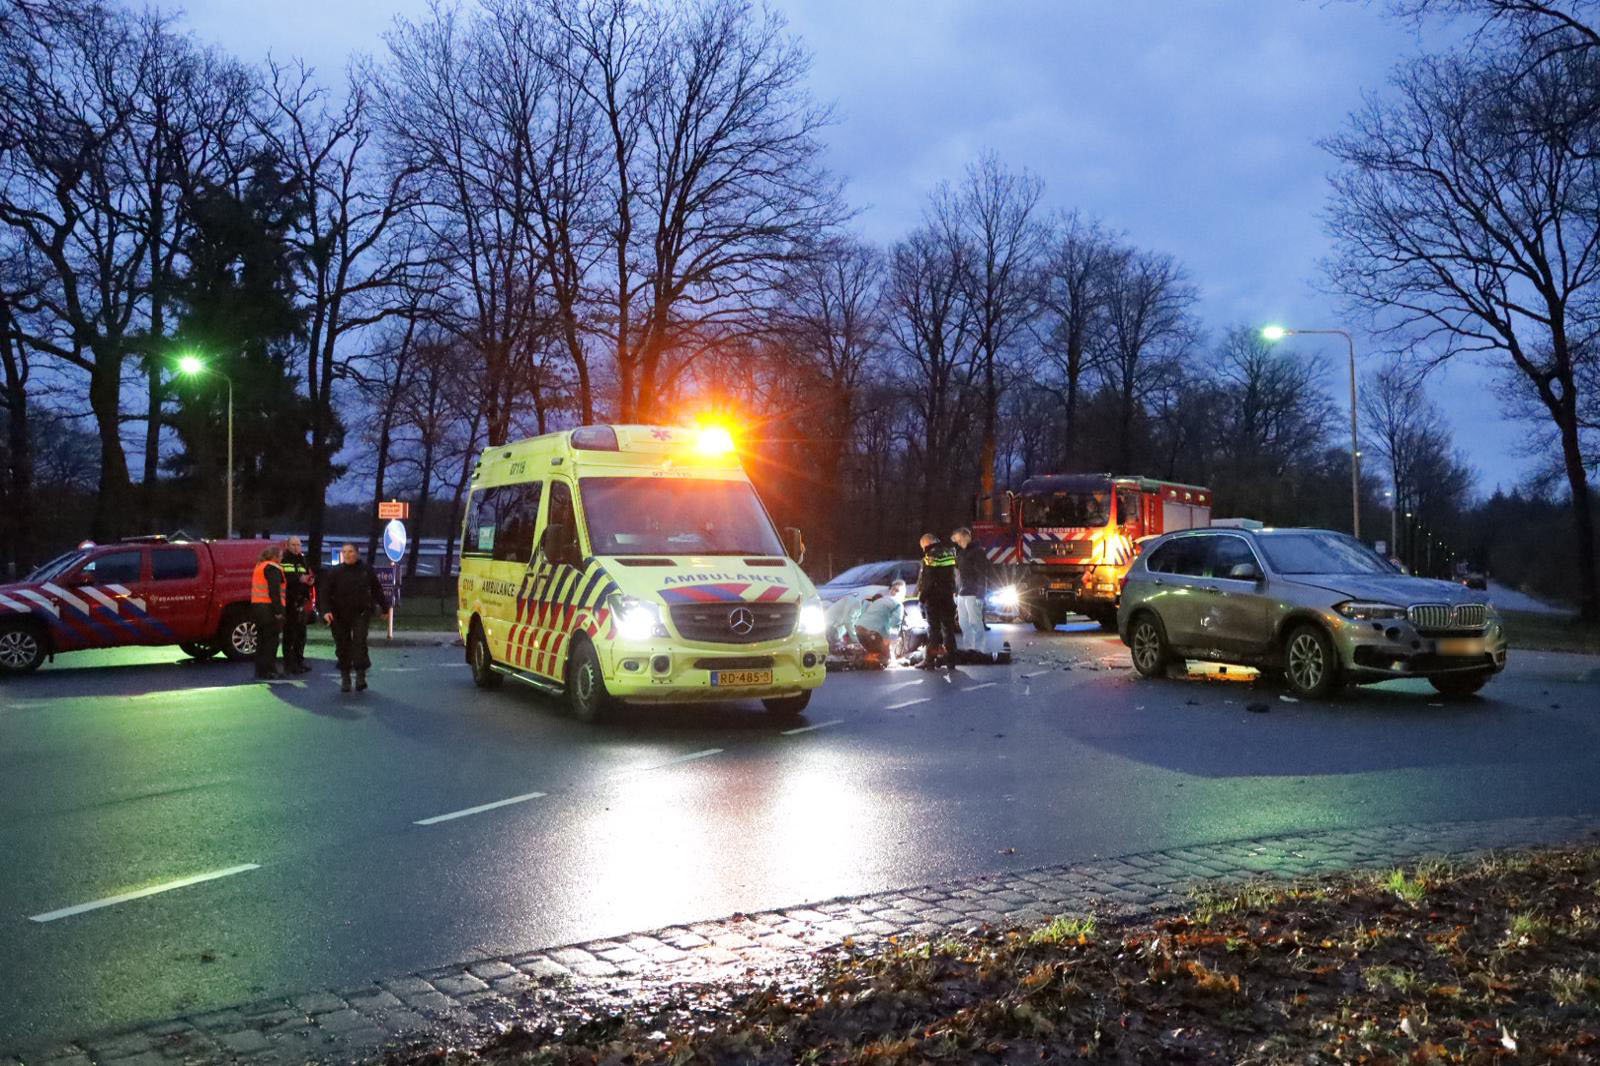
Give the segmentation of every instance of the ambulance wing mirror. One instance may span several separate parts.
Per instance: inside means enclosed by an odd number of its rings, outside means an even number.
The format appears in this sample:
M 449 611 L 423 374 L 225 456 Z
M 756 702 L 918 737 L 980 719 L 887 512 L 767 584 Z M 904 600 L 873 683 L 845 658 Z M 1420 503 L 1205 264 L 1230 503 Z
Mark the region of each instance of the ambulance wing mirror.
M 805 551 L 803 539 L 800 529 L 796 527 L 785 527 L 783 531 L 783 543 L 786 554 L 798 564 L 803 562 Z
M 577 547 L 569 527 L 564 524 L 556 523 L 547 526 L 542 539 L 542 548 L 550 562 L 557 565 L 577 565 L 579 561 Z

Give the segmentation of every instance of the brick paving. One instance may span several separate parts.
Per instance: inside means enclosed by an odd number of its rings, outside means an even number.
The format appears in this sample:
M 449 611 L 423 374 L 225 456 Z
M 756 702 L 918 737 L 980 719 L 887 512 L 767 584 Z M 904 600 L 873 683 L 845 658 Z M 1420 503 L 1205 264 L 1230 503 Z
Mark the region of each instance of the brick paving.
M 266 1066 L 372 1060 L 387 1048 L 426 1040 L 459 1047 L 517 1020 L 536 1018 L 567 1001 L 591 1002 L 608 991 L 622 996 L 650 981 L 659 985 L 742 983 L 814 960 L 818 952 L 844 945 L 868 952 L 888 939 L 933 937 L 983 928 L 1028 925 L 1065 913 L 1124 921 L 1183 906 L 1193 885 L 1206 881 L 1308 876 L 1335 870 L 1380 867 L 1429 859 L 1465 859 L 1488 851 L 1600 840 L 1600 816 L 1405 825 L 1277 836 L 998 874 L 668 928 L 374 981 L 359 987 L 314 992 L 166 1021 L 11 1057 L 0 1055 L 1 1066 L 165 1066 L 244 1062 Z

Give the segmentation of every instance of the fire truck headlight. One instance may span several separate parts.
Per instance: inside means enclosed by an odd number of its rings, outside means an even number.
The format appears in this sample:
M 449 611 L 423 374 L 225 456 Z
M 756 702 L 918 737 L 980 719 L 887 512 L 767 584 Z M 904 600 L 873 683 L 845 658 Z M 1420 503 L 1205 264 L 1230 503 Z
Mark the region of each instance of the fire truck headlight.
M 616 596 L 611 600 L 619 637 L 631 641 L 645 640 L 655 636 L 666 636 L 666 631 L 661 622 L 659 610 L 655 604 L 632 597 Z
M 1346 601 L 1336 605 L 1334 609 L 1347 618 L 1358 621 L 1369 621 L 1403 619 L 1407 614 L 1405 607 L 1390 604 L 1352 601 Z
M 814 598 L 803 604 L 799 612 L 798 627 L 802 634 L 810 636 L 817 636 L 824 633 L 826 625 L 826 613 L 820 598 Z
M 1006 610 L 1016 609 L 1020 602 L 1020 594 L 1018 589 L 1014 584 L 1004 586 L 993 593 L 992 600 L 996 607 Z

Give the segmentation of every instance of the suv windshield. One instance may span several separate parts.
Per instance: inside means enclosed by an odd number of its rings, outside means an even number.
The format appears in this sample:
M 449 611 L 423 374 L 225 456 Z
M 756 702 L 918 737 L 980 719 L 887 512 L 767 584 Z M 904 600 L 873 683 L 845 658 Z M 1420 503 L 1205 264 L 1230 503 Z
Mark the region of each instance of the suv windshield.
M 72 550 L 44 564 L 27 576 L 24 580 L 30 583 L 37 583 L 51 580 L 75 565 L 88 554 L 82 550 Z
M 1257 541 L 1275 572 L 1285 574 L 1393 574 L 1397 572 L 1392 565 L 1361 543 L 1346 535 L 1328 532 L 1306 532 L 1302 533 L 1277 533 L 1259 537 Z
M 1023 500 L 1024 525 L 1031 527 L 1100 527 L 1106 525 L 1110 517 L 1110 491 L 1063 492 L 1025 496 Z
M 580 495 L 594 555 L 784 555 L 783 546 L 749 483 L 735 480 L 609 477 L 580 479 Z

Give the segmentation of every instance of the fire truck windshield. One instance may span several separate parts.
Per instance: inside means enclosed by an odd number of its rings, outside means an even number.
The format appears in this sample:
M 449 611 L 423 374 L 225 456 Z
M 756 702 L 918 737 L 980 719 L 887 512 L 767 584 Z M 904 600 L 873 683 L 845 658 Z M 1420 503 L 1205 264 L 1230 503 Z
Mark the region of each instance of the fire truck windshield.
M 1023 498 L 1023 518 L 1025 526 L 1033 528 L 1064 527 L 1104 527 L 1110 520 L 1110 491 L 1059 492 L 1030 495 Z

